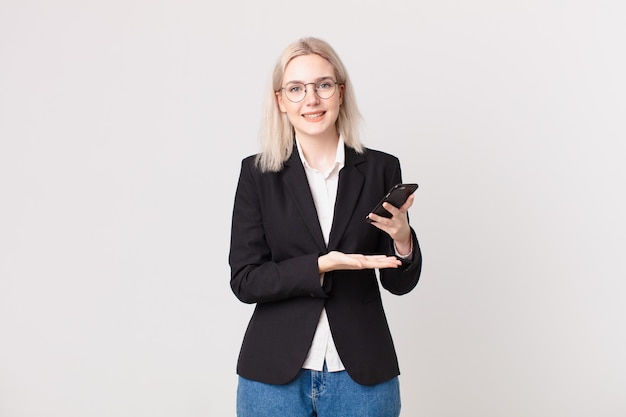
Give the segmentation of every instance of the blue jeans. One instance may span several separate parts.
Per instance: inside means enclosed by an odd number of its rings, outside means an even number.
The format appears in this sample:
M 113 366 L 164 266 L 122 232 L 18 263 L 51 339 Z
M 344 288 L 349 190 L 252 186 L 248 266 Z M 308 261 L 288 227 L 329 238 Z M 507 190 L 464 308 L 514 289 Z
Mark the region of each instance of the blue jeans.
M 305 370 L 303 369 L 295 379 L 286 385 L 273 385 L 250 380 L 240 377 L 237 392 L 237 417 L 398 417 L 400 413 L 400 401 L 399 382 L 397 377 L 385 382 L 372 386 L 359 385 L 350 378 L 346 371 L 334 372 Z

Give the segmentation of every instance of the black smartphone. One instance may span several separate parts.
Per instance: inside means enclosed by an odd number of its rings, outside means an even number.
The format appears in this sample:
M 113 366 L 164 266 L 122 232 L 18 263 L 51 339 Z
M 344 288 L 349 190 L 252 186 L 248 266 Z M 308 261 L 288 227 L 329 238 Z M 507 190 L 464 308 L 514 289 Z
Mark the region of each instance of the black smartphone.
M 392 217 L 391 213 L 384 209 L 382 205 L 385 201 L 396 207 L 399 207 L 403 205 L 411 194 L 413 194 L 418 187 L 418 184 L 414 183 L 403 183 L 399 184 L 396 184 L 370 212 L 388 218 Z M 368 215 L 365 221 L 371 222 Z

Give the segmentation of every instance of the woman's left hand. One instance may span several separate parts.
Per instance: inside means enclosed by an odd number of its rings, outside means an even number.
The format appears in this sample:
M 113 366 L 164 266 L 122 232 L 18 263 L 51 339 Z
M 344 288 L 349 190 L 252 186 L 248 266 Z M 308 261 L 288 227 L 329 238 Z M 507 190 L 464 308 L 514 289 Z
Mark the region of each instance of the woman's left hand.
M 411 251 L 411 233 L 407 214 L 408 210 L 412 205 L 414 201 L 414 195 L 411 195 L 403 205 L 398 209 L 389 203 L 385 202 L 383 206 L 393 217 L 387 218 L 371 213 L 367 216 L 372 220 L 372 225 L 387 233 L 394 241 L 396 246 L 396 250 L 400 253 L 407 253 Z

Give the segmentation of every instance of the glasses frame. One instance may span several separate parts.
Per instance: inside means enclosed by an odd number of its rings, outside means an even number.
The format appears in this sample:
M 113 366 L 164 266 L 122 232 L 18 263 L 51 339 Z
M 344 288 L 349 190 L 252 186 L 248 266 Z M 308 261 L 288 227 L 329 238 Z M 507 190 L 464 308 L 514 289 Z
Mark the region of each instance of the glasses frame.
M 293 103 L 299 103 L 305 99 L 308 92 L 307 86 L 311 84 L 315 86 L 313 91 L 317 97 L 323 100 L 329 99 L 333 97 L 337 91 L 337 87 L 343 85 L 343 83 L 337 81 L 331 78 L 325 78 L 319 81 L 306 83 L 293 83 L 295 84 L 299 84 L 304 86 L 304 93 L 303 97 L 299 100 L 292 100 L 286 92 L 287 85 L 280 88 L 279 92 L 285 92 L 285 95 L 288 100 Z M 318 92 L 317 84 L 323 83 L 325 81 L 333 81 L 335 88 L 332 94 L 328 97 L 321 97 Z

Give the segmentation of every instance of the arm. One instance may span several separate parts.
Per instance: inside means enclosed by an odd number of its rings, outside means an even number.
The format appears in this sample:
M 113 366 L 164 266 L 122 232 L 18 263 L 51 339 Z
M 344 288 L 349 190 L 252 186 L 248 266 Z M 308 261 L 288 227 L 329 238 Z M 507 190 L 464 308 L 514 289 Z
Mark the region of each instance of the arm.
M 415 287 L 419 279 L 421 271 L 422 259 L 421 252 L 415 232 L 409 224 L 408 210 L 413 205 L 415 196 L 411 195 L 401 207 L 397 208 L 387 202 L 382 205 L 393 217 L 387 218 L 370 213 L 368 217 L 372 220 L 371 224 L 387 234 L 389 241 L 387 253 L 401 255 L 402 265 L 396 270 L 381 270 L 380 273 L 382 286 L 392 293 L 399 295 L 407 293 Z M 398 162 L 391 176 L 391 184 L 402 183 L 400 167 Z
M 243 161 L 234 202 L 229 261 L 231 268 L 231 287 L 237 298 L 246 303 L 272 302 L 297 297 L 327 297 L 321 286 L 317 263 L 319 252 L 301 253 L 288 259 L 277 260 L 273 258 L 272 247 L 268 244 L 263 216 L 264 215 L 260 193 L 257 184 L 259 173 L 254 166 L 254 161 L 250 158 Z

